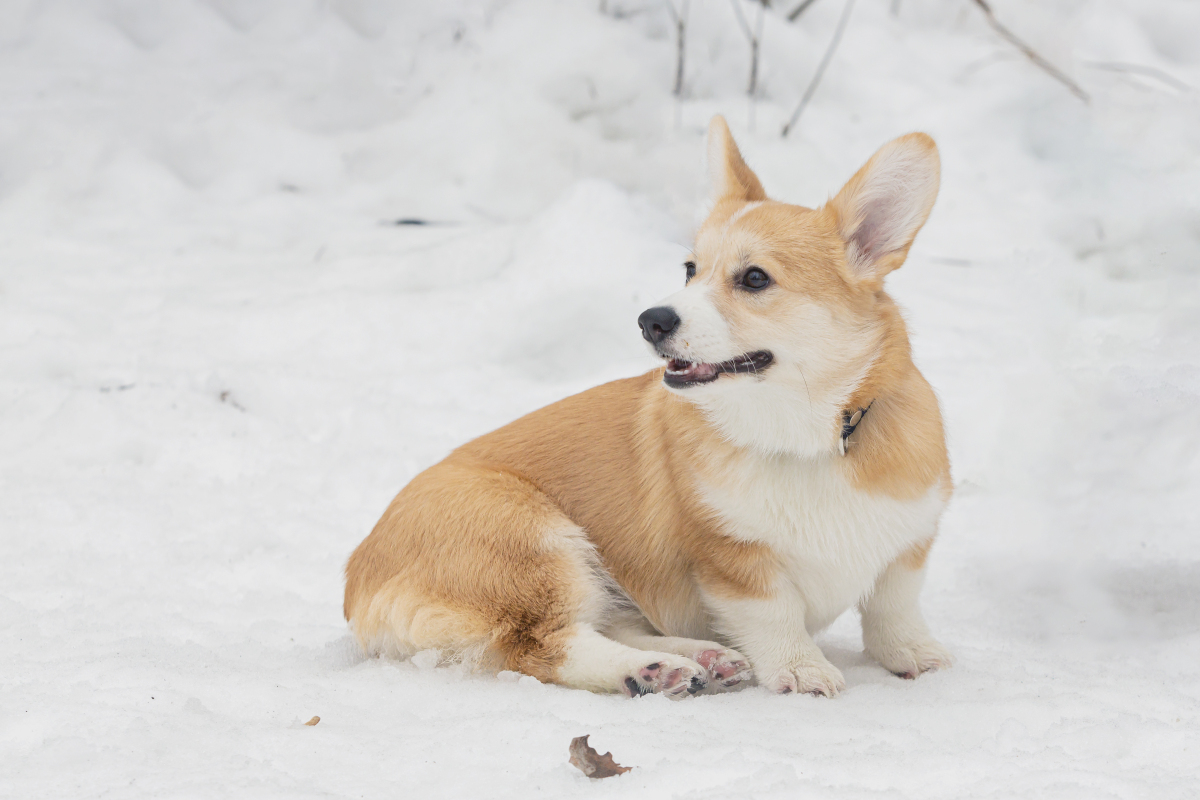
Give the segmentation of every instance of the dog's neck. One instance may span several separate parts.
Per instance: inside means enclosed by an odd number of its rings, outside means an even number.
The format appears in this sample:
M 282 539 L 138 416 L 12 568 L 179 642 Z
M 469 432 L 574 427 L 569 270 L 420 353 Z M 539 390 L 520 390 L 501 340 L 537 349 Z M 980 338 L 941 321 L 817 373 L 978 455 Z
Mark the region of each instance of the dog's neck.
M 789 371 L 775 377 L 783 380 L 765 381 L 747 392 L 731 382 L 726 391 L 714 392 L 696 401 L 704 417 L 730 444 L 771 457 L 783 455 L 807 459 L 844 456 L 856 443 L 863 420 L 877 397 L 886 396 L 896 365 L 893 359 L 885 370 L 878 359 L 867 357 L 856 370 L 846 370 L 831 377 L 807 376 L 798 366 L 779 364 L 774 367 Z
M 697 403 L 705 418 L 725 440 L 738 447 L 771 456 L 786 455 L 804 458 L 823 457 L 841 452 L 841 435 L 850 392 L 822 393 L 798 391 L 785 383 L 765 383 L 755 387 L 753 392 L 733 392 L 707 397 Z

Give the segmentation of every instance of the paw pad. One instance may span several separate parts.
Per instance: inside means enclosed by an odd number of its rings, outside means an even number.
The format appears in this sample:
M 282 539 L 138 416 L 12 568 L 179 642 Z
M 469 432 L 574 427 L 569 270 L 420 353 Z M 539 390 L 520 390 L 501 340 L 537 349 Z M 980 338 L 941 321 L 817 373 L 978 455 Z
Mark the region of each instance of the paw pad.
M 661 693 L 673 698 L 677 698 L 701 691 L 707 686 L 708 680 L 703 671 L 694 666 L 674 666 L 660 662 L 655 662 L 638 669 L 635 675 L 627 676 L 624 681 L 625 691 L 632 697 L 637 697 L 652 693 Z
M 752 675 L 749 663 L 734 651 L 724 650 L 708 649 L 694 655 L 694 660 L 705 669 L 710 679 L 723 688 L 731 688 L 749 679 Z

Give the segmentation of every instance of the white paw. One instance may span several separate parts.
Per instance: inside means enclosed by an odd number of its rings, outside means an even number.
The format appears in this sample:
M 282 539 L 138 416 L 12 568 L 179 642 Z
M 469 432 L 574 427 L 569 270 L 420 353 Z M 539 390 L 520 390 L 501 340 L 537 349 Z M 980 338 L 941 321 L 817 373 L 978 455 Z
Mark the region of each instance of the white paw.
M 696 662 L 679 656 L 663 654 L 654 661 L 633 670 L 624 680 L 625 691 L 633 698 L 652 693 L 661 693 L 672 699 L 681 699 L 704 689 L 708 685 L 707 671 Z
M 830 697 L 834 697 L 845 688 L 844 676 L 838 669 L 826 660 L 822 658 L 792 664 L 784 668 L 771 671 L 764 676 L 760 674 L 760 684 L 780 694 L 801 693 Z
M 747 659 L 735 650 L 720 648 L 703 649 L 691 657 L 705 669 L 709 689 L 718 692 L 730 689 L 752 678 L 753 672 Z
M 867 653 L 887 669 L 898 676 L 910 680 L 925 672 L 948 668 L 953 665 L 953 657 L 941 644 L 931 638 L 924 638 L 910 641 L 895 641 L 873 642 L 866 649 Z

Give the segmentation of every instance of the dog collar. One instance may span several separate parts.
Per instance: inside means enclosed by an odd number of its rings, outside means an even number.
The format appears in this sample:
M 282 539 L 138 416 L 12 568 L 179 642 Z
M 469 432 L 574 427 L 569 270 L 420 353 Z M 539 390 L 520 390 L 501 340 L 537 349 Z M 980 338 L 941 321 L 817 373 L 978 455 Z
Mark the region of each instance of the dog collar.
M 841 455 L 845 456 L 847 452 L 849 443 L 848 439 L 853 434 L 872 405 L 874 401 L 873 400 L 865 407 L 861 407 L 854 411 L 845 410 L 842 412 L 843 422 L 839 445 Z

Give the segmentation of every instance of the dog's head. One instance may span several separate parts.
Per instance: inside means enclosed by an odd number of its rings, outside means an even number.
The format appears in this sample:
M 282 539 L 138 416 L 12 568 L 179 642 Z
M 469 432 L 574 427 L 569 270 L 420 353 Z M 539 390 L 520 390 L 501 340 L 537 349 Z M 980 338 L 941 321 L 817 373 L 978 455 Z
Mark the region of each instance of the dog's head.
M 638 322 L 653 351 L 668 362 L 663 381 L 670 390 L 699 404 L 730 438 L 765 449 L 813 452 L 832 446 L 838 414 L 885 352 L 896 349 L 898 335 L 907 358 L 907 338 L 894 306 L 881 289 L 884 277 L 903 263 L 937 196 L 940 175 L 937 149 L 931 137 L 915 132 L 883 146 L 824 207 L 813 209 L 768 200 L 757 177 L 744 162 L 723 118 L 715 117 L 709 128 L 709 160 L 716 197 L 712 212 L 697 233 L 694 250 L 686 262 L 686 286 L 642 314 Z

